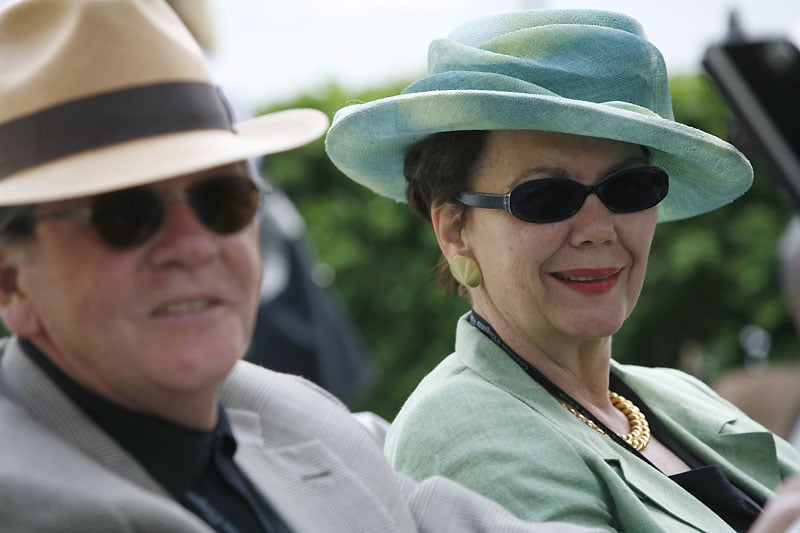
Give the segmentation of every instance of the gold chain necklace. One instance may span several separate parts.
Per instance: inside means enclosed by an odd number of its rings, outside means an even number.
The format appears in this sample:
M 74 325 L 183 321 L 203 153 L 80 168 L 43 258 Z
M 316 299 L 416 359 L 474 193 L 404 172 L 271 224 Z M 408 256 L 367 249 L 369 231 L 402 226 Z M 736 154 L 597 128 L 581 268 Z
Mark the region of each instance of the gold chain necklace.
M 624 441 L 636 450 L 641 451 L 648 445 L 651 435 L 649 425 L 645 416 L 636 405 L 629 400 L 618 394 L 609 390 L 609 397 L 613 405 L 625 415 L 629 421 L 631 432 L 625 435 L 617 435 Z M 559 402 L 571 413 L 583 423 L 610 439 L 611 438 L 601 427 L 571 406 L 564 402 Z

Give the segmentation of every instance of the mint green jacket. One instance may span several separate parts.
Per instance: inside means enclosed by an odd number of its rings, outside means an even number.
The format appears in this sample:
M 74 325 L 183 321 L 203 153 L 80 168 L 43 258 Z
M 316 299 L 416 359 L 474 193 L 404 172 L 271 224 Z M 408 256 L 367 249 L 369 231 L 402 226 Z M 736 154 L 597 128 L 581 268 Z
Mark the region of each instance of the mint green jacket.
M 491 341 L 461 317 L 457 326 L 455 352 L 446 358 L 419 384 L 396 417 L 387 436 L 385 453 L 395 468 L 418 479 L 437 474 L 447 476 L 501 503 L 518 516 L 530 520 L 561 520 L 620 531 L 696 531 L 713 532 L 732 531 L 716 514 L 659 471 L 578 420 Z M 720 466 L 732 482 L 756 499 L 767 500 L 784 477 L 800 472 L 800 456 L 789 444 L 772 434 L 699 381 L 677 370 L 623 365 L 612 362 L 612 370 L 636 392 L 681 443 L 703 463 Z

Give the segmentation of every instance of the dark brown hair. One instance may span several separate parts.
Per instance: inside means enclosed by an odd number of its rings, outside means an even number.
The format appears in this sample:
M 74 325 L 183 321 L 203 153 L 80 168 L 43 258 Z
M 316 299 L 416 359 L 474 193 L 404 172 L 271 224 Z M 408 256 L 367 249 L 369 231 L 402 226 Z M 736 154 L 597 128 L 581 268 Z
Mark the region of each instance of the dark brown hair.
M 430 213 L 432 207 L 436 207 L 448 202 L 452 202 L 460 217 L 463 226 L 468 208 L 454 200 L 457 194 L 468 189 L 476 170 L 481 163 L 487 142 L 489 132 L 481 130 L 469 130 L 437 133 L 413 145 L 406 154 L 404 165 L 404 172 L 407 182 L 406 198 L 411 211 L 428 224 L 432 224 Z M 439 260 L 436 270 L 436 278 L 439 285 L 446 290 L 457 286 L 448 273 L 448 263 L 442 255 Z

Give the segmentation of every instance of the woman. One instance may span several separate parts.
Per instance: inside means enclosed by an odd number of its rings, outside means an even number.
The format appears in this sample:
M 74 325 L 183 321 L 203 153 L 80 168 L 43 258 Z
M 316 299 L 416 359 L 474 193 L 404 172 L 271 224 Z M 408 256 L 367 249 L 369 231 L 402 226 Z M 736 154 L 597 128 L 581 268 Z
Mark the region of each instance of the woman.
M 698 215 L 731 202 L 750 186 L 753 171 L 744 157 L 727 143 L 673 120 L 666 70 L 661 56 L 635 21 L 619 14 L 579 10 L 543 10 L 494 15 L 465 24 L 430 46 L 429 75 L 396 96 L 340 110 L 325 142 L 332 161 L 351 178 L 392 199 L 407 199 L 413 211 L 432 224 L 444 259 L 472 302 L 472 309 L 457 325 L 455 351 L 424 379 L 397 416 L 387 437 L 386 452 L 395 467 L 417 478 L 435 474 L 449 476 L 490 496 L 526 520 L 558 519 L 627 531 L 747 530 L 782 479 L 800 470 L 800 459 L 790 447 L 690 377 L 671 369 L 652 369 L 618 364 L 611 359 L 611 338 L 632 311 L 643 283 L 650 245 L 657 223 Z

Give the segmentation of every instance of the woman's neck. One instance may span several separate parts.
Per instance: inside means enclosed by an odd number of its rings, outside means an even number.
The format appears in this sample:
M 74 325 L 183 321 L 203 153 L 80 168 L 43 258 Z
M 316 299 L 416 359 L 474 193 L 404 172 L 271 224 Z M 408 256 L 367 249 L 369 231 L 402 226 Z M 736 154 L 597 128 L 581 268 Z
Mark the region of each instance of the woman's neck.
M 581 338 L 559 333 L 552 330 L 543 331 L 529 330 L 509 322 L 498 316 L 486 316 L 476 309 L 477 313 L 492 327 L 503 342 L 525 361 L 529 363 L 562 390 L 588 408 L 595 406 L 602 410 L 611 406 L 608 396 L 611 349 L 611 337 L 595 338 Z

